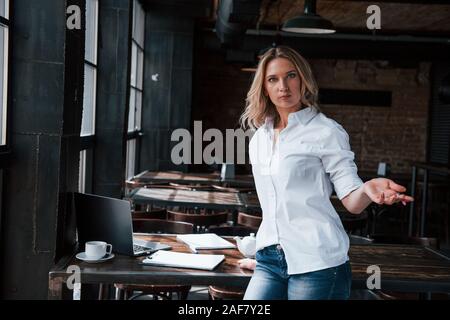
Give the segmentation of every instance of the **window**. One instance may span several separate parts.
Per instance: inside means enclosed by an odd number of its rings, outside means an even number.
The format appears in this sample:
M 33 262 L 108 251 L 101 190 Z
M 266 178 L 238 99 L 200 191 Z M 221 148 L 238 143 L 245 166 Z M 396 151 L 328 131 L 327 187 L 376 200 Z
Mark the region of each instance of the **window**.
M 97 77 L 97 56 L 98 22 L 98 0 L 86 0 L 86 26 L 85 49 L 85 62 L 84 66 L 85 76 L 84 86 L 83 109 L 81 132 L 80 133 L 82 146 L 80 153 L 79 192 L 91 192 L 90 187 L 92 183 L 92 175 L 90 174 L 93 161 L 93 154 L 95 131 L 96 99 Z
M 134 0 L 133 5 L 133 21 L 132 36 L 131 59 L 130 92 L 130 100 L 128 120 L 128 131 L 126 173 L 126 177 L 130 178 L 136 174 L 136 160 L 137 152 L 139 149 L 139 138 L 141 130 L 141 118 L 142 108 L 143 86 L 144 43 L 145 25 L 145 13 L 139 1 Z
M 0 107 L 0 181 L 0 226 L 1 228 L 2 214 L 1 210 L 3 206 L 3 168 L 7 162 L 9 153 L 7 151 L 7 118 L 8 96 L 8 77 L 9 55 L 9 30 L 10 25 L 9 16 L 9 0 L 0 0 Z
M 9 43 L 9 0 L 0 0 L 0 102 L 1 106 L 0 119 L 0 145 L 5 148 L 7 141 L 7 107 L 8 99 L 7 101 L 8 85 L 8 58 L 9 56 L 8 51 Z

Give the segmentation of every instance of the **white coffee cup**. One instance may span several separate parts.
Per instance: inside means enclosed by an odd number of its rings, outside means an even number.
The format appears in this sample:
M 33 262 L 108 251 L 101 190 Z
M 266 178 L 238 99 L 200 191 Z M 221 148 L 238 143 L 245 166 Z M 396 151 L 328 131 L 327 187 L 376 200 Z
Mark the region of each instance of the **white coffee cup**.
M 90 241 L 85 243 L 85 254 L 88 259 L 96 260 L 100 259 L 106 255 L 107 254 L 111 254 L 112 250 L 112 245 L 102 241 Z

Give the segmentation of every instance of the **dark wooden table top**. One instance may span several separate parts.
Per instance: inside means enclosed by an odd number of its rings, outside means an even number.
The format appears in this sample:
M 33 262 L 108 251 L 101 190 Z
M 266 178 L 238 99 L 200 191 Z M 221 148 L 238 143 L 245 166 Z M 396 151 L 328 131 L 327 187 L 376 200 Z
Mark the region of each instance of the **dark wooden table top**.
M 252 175 L 235 175 L 235 178 L 222 180 L 219 173 L 185 173 L 173 171 L 144 171 L 131 179 L 130 182 L 135 182 L 139 184 L 152 183 L 165 183 L 170 182 L 183 184 L 225 184 L 229 186 L 254 187 L 254 180 Z
M 146 204 L 151 203 L 156 205 L 169 206 L 199 207 L 203 208 L 223 210 L 255 209 L 259 209 L 259 203 L 256 195 L 243 194 L 228 192 L 206 191 L 197 191 L 155 188 L 138 188 L 131 192 L 129 197 L 133 202 Z
M 141 264 L 143 257 L 134 258 L 116 254 L 114 259 L 98 264 L 93 264 L 80 261 L 71 255 L 64 258 L 49 272 L 49 297 L 58 298 L 63 284 L 70 275 L 66 271 L 68 266 L 79 266 L 81 273 L 81 283 L 116 283 L 139 284 L 145 283 L 160 284 L 224 285 L 233 285 L 245 287 L 250 279 L 252 271 L 240 269 L 236 262 L 244 257 L 235 248 L 226 250 L 201 250 L 200 253 L 224 254 L 226 258 L 221 264 L 212 271 L 150 266 Z M 374 265 L 378 266 L 381 271 L 381 289 L 408 292 L 450 292 L 450 259 L 438 252 L 429 248 L 418 246 L 369 244 L 367 245 L 352 245 L 349 252 L 353 278 L 353 288 L 366 288 L 366 281 L 371 274 L 367 274 L 367 267 Z M 172 250 L 179 252 L 190 252 L 185 244 L 176 240 L 175 235 L 141 235 L 142 238 L 153 241 L 158 241 L 172 246 Z M 235 241 L 230 237 L 224 237 L 233 242 Z

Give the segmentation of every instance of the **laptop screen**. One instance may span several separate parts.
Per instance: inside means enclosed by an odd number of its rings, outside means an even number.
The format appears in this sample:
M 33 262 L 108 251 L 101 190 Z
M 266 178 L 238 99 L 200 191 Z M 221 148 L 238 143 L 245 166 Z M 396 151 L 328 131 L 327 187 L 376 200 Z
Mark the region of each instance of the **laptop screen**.
M 90 241 L 104 241 L 111 244 L 113 252 L 129 255 L 133 255 L 133 235 L 131 215 L 131 206 L 129 201 L 95 195 L 78 193 L 74 193 L 74 202 L 77 220 L 79 248 L 84 250 L 85 242 Z

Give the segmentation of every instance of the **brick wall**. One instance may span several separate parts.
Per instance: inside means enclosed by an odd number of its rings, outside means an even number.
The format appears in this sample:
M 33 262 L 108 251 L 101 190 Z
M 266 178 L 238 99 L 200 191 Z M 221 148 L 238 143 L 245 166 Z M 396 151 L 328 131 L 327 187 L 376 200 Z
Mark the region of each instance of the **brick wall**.
M 390 162 L 393 173 L 410 173 L 409 161 L 425 161 L 426 151 L 429 95 L 429 80 L 430 64 L 422 63 L 406 68 L 397 67 L 386 61 L 315 60 L 309 60 L 320 87 L 343 89 L 383 90 L 392 92 L 392 107 L 351 106 L 339 105 L 321 105 L 322 111 L 327 115 L 343 125 L 349 134 L 352 149 L 355 153 L 358 170 L 376 172 L 378 161 Z M 203 120 L 203 130 L 210 128 L 217 128 L 222 130 L 235 127 L 245 104 L 245 98 L 251 82 L 251 74 L 240 71 L 240 65 L 225 63 L 223 55 L 205 52 L 199 52 L 195 69 L 192 120 Z

